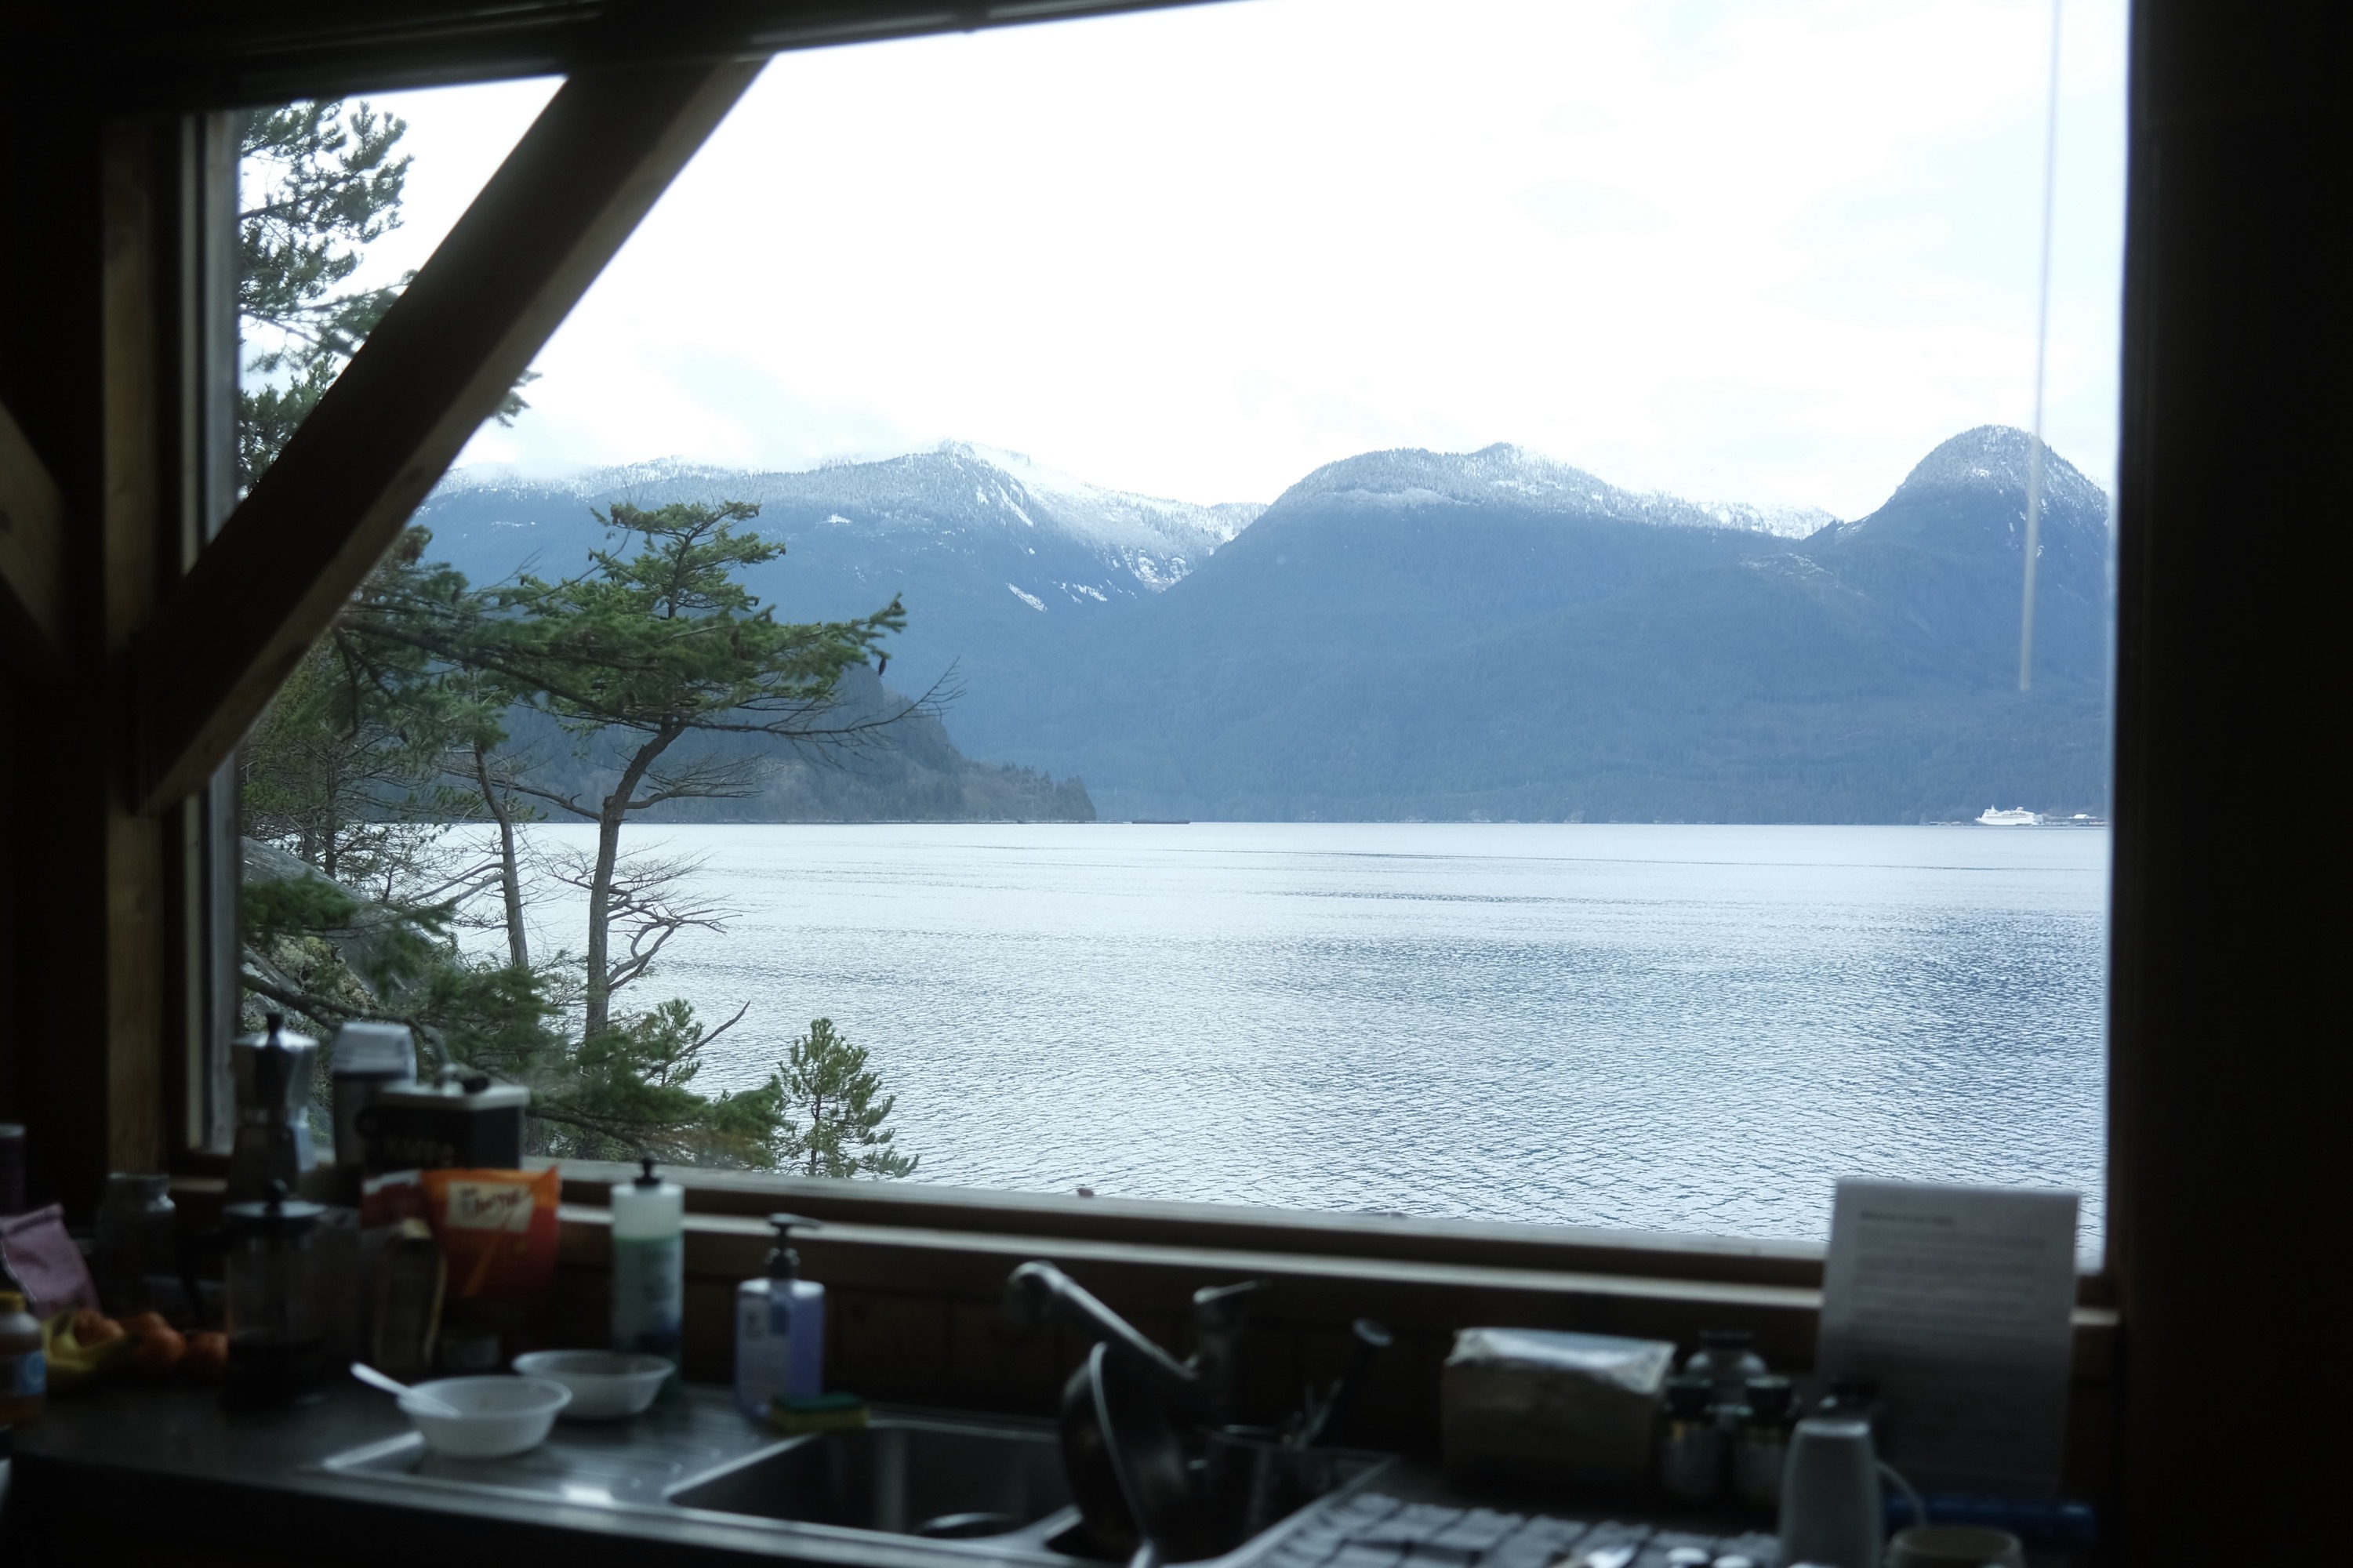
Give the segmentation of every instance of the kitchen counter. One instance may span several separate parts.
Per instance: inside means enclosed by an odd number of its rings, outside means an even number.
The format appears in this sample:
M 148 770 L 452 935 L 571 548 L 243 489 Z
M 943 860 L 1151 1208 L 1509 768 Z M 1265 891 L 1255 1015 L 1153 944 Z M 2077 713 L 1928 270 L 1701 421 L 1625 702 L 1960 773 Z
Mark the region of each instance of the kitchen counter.
M 556 1551 L 565 1568 L 625 1563 L 643 1568 L 652 1546 L 664 1564 L 768 1560 L 884 1568 L 975 1568 L 975 1542 L 946 1543 L 667 1509 L 480 1491 L 327 1463 L 401 1439 L 410 1427 L 387 1396 L 348 1384 L 314 1406 L 282 1412 L 227 1412 L 210 1390 L 150 1390 L 122 1384 L 54 1402 L 43 1420 L 17 1430 L 5 1511 L 0 1514 L 0 1558 L 26 1563 L 94 1559 L 101 1546 L 126 1562 L 184 1559 L 328 1565 L 428 1563 L 435 1568 L 515 1564 Z M 629 1440 L 698 1454 L 711 1469 L 777 1443 L 776 1436 L 741 1416 L 720 1390 L 691 1387 L 626 1426 Z M 577 1429 L 559 1424 L 556 1443 Z
M 662 1495 L 773 1447 L 781 1440 L 740 1415 L 722 1390 L 691 1386 L 628 1424 L 561 1424 L 538 1461 L 491 1461 L 512 1468 L 501 1491 L 485 1491 L 481 1468 L 426 1458 L 390 1398 L 347 1383 L 319 1405 L 286 1412 L 227 1412 L 210 1390 L 153 1390 L 121 1384 L 55 1403 L 47 1417 L 17 1433 L 9 1495 L 0 1519 L 0 1554 L 12 1562 L 95 1560 L 326 1564 L 429 1563 L 435 1568 L 553 1560 L 571 1568 L 609 1564 L 787 1562 L 881 1568 L 1036 1568 L 1042 1553 L 988 1540 L 944 1541 L 688 1510 L 664 1503 Z M 1504 1538 L 1514 1528 L 1448 1486 L 1433 1467 L 1388 1464 L 1372 1478 L 1388 1495 L 1335 1506 L 1356 1510 L 1349 1523 L 1297 1518 L 1251 1544 L 1269 1568 L 1319 1568 L 1337 1555 L 1365 1557 L 1364 1530 L 1405 1531 L 1372 1552 L 1402 1564 L 1416 1539 L 1448 1536 L 1430 1548 L 1447 1568 L 1472 1568 L 1489 1553 L 1458 1533 Z M 1493 1568 L 1546 1568 L 1565 1542 L 1536 1532 L 1516 1542 L 1535 1553 L 1502 1552 Z M 1535 1499 L 1508 1502 L 1535 1514 Z
M 347 1384 L 319 1405 L 286 1412 L 227 1412 L 211 1391 L 113 1387 L 55 1403 L 45 1419 L 17 1431 L 0 1505 L 0 1561 L 32 1563 L 117 1561 L 158 1564 L 427 1564 L 429 1568 L 553 1562 L 567 1568 L 771 1562 L 884 1568 L 1090 1568 L 1082 1560 L 1016 1548 L 1010 1538 L 950 1541 L 672 1507 L 664 1492 L 720 1473 L 783 1441 L 739 1415 L 723 1390 L 692 1386 L 628 1424 L 561 1424 L 538 1460 L 491 1462 L 513 1468 L 495 1492 L 465 1463 L 426 1459 L 390 1398 Z M 1428 1462 L 1394 1461 L 1365 1478 L 1366 1492 L 1341 1492 L 1219 1563 L 1251 1568 L 1552 1568 L 1565 1549 L 1621 1540 L 1643 1545 L 1630 1568 L 1656 1568 L 1677 1545 L 1738 1551 L 1769 1563 L 1774 1547 L 1752 1516 L 1646 1507 L 1641 1499 L 1568 1496 L 1556 1491 L 1466 1494 Z M 998 1425 L 990 1418 L 941 1414 L 939 1423 Z M 2070 1559 L 2036 1553 L 2039 1565 Z

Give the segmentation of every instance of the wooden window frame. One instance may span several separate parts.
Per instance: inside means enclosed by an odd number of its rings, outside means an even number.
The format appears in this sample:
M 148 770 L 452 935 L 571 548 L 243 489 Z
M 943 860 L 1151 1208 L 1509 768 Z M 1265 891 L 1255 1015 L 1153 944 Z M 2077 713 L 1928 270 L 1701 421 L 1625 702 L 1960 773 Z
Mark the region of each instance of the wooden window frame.
M 2337 1333 L 2335 1294 L 2316 1287 L 2348 1195 L 2336 1096 L 2319 1086 L 2342 1021 L 2317 1003 L 2341 956 L 2295 857 L 2253 857 L 2217 817 L 2245 789 L 2312 777 L 2313 700 L 2343 665 L 2329 574 L 2289 571 L 2230 531 L 2246 519 L 2310 536 L 2342 507 L 2327 454 L 2339 441 L 2342 241 L 2331 233 L 2343 173 L 2343 12 L 2316 0 L 2245 8 L 2221 0 L 2134 0 L 2128 180 L 2109 1050 L 2107 1267 L 2084 1285 L 2085 1308 L 2122 1317 L 2112 1435 L 2126 1555 L 2137 1561 L 2214 1561 L 2244 1548 L 2254 1499 L 2277 1539 L 2328 1539 L 2334 1404 L 2263 1358 L 2327 1344 Z M 163 120 L 236 105 L 402 87 L 753 58 L 793 47 L 1137 8 L 1153 2 L 754 0 L 687 8 L 661 0 L 557 0 L 402 7 L 335 0 L 292 7 L 100 0 L 0 16 L 0 131 L 11 202 L 43 216 L 48 242 L 0 253 L 0 643 L 8 654 L 0 717 L 48 744 L 27 778 L 0 777 L 0 809 L 48 826 L 8 845 L 7 874 L 46 892 L 41 910 L 0 910 L 10 963 L 0 979 L 0 1108 L 37 1125 L 36 1182 L 86 1206 L 109 1168 L 205 1165 L 175 1026 L 200 989 L 174 916 L 168 792 L 208 776 L 202 745 L 160 759 L 123 656 L 176 587 L 185 393 L 170 344 L 178 286 L 166 272 L 184 148 Z M 1369 1279 L 1481 1268 L 1479 1247 L 1562 1277 L 1563 1298 L 1639 1300 L 1655 1321 L 1682 1287 L 1806 1289 L 1751 1275 L 1807 1268 L 1803 1257 L 1728 1257 L 1717 1243 L 1614 1235 L 1516 1240 L 1476 1227 L 1360 1229 L 1348 1217 L 1194 1215 L 1187 1207 L 933 1193 L 934 1230 L 868 1194 L 845 1195 L 829 1247 L 849 1268 L 860 1222 L 912 1280 L 1009 1236 L 1091 1255 L 1094 1268 L 1366 1258 Z M 698 1180 L 689 1262 L 710 1289 L 760 1246 L 758 1221 L 722 1207 L 826 1193 Z M 565 1233 L 575 1272 L 593 1284 L 596 1213 L 577 1205 Z M 1185 1229 L 1282 1250 L 1187 1247 Z
M 764 1215 L 782 1207 L 824 1222 L 804 1247 L 827 1272 L 887 1297 L 954 1282 L 957 1313 L 968 1318 L 987 1292 L 975 1283 L 1028 1256 L 1050 1256 L 1129 1283 L 1140 1310 L 1182 1333 L 1166 1302 L 1212 1276 L 1254 1273 L 1288 1279 L 1291 1294 L 1336 1311 L 1341 1297 L 1389 1301 L 1388 1315 L 1418 1326 L 1417 1354 L 1428 1360 L 1437 1334 L 1491 1316 L 1691 1340 L 1700 1327 L 1733 1321 L 1752 1328 L 1780 1365 L 1810 1361 L 1823 1255 L 1820 1244 L 1549 1226 L 1490 1224 L 799 1178 L 760 1173 L 683 1171 L 693 1235 L 689 1265 L 702 1284 L 754 1272 L 765 1246 Z M 165 712 L 216 713 L 209 727 L 185 723 L 151 748 L 142 786 L 151 801 L 183 790 L 267 696 L 275 669 L 341 599 L 333 586 L 372 560 L 439 472 L 441 465 L 385 460 L 354 483 L 352 447 L 306 428 L 246 509 L 264 525 L 228 538 L 163 611 L 148 668 L 159 689 L 192 695 L 159 704 Z M 335 533 L 339 556 L 310 569 L 308 594 L 290 616 L 240 613 L 203 582 L 250 576 L 253 561 L 285 549 L 289 530 L 272 518 L 313 515 L 322 504 L 353 518 Z M 575 1163 L 565 1165 L 567 1260 L 594 1273 L 606 1189 L 629 1168 Z M 2114 1372 L 2114 1288 L 2104 1271 L 2082 1276 L 2078 1310 L 2079 1376 L 2104 1384 Z M 511 352 L 472 365 L 467 388 L 434 401 L 451 409 L 437 432 L 409 437 L 448 459 L 476 423 L 465 411 L 528 361 Z M 167 656 L 192 642 L 216 644 L 242 622 L 265 628 L 268 647 L 250 641 L 210 675 Z M 176 1161 L 191 1195 L 218 1181 L 220 1152 L 189 1144 Z M 370 410 L 350 423 L 382 423 L 364 373 L 330 395 Z M 401 390 L 416 378 L 379 350 L 364 369 Z M 1293 1324 L 1308 1334 L 1337 1334 L 1345 1319 Z M 319 424 L 332 431 L 337 412 L 323 405 Z M 452 235 L 461 263 L 468 238 Z

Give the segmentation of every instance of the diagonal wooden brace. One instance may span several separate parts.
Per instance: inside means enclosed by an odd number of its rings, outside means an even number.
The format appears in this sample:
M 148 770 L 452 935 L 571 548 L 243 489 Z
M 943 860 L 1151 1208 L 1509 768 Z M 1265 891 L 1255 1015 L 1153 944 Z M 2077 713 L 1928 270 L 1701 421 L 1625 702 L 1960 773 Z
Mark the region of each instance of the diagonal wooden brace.
M 753 80 L 764 61 L 599 70 L 573 78 L 559 91 L 174 592 L 132 652 L 133 800 L 152 813 L 190 795 L 231 753 L 284 680 L 397 536 L 410 515 L 670 184 Z
M 0 405 L 0 620 L 6 620 L 13 642 L 35 648 L 39 658 L 54 664 L 64 658 L 67 585 L 65 502 L 57 484 L 8 410 Z

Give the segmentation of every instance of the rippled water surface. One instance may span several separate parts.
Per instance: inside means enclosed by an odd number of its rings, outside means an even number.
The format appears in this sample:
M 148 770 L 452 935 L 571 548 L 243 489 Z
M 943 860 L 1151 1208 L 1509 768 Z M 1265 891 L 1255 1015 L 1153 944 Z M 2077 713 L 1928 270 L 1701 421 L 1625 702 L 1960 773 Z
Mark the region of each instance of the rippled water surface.
M 1955 827 L 1103 824 L 1084 826 L 749 826 L 632 828 L 632 842 L 704 858 L 697 889 L 736 911 L 725 933 L 681 935 L 638 1000 L 680 994 L 719 1017 L 752 1003 L 698 1088 L 755 1083 L 811 1016 L 827 1016 L 872 1055 L 899 1101 L 894 1123 L 930 1182 L 1291 1206 L 1799 1237 L 1824 1235 L 1833 1179 L 1845 1174 L 2057 1186 L 2083 1192 L 2086 1248 L 2100 1236 L 2107 837 L 2105 832 Z M 571 910 L 547 907 L 543 940 L 578 950 Z

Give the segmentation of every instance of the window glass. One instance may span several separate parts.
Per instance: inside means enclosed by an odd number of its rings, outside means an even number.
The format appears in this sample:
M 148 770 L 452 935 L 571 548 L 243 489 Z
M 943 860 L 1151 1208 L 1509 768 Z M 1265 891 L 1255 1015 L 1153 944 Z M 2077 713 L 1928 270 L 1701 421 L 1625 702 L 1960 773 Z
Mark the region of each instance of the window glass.
M 353 1007 L 431 994 L 434 1047 L 533 1085 L 539 1147 L 992 1187 L 1815 1238 L 1844 1174 L 2072 1187 L 2099 1252 L 2125 5 L 2047 4 L 1451 5 L 1264 0 L 777 58 L 543 353 L 514 418 L 482 429 L 319 666 L 375 706 L 344 723 L 345 816 L 374 868 L 326 865 L 248 766 L 249 829 L 366 901 L 390 899 L 418 945 L 377 985 L 321 957 Z M 529 106 L 512 88 L 404 99 L 416 189 L 478 187 Z M 297 910 L 275 941 L 322 941 L 320 912 Z

